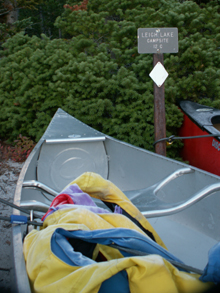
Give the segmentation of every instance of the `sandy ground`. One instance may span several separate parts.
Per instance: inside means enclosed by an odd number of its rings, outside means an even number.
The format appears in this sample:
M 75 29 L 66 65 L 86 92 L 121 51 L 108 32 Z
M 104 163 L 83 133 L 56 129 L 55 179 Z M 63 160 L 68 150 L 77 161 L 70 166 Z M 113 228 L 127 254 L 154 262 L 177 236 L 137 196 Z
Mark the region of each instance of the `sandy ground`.
M 10 278 L 11 262 L 10 258 L 11 248 L 11 226 L 10 222 L 0 220 L 0 292 L 10 292 L 10 282 L 11 282 Z M 0 162 L 0 197 L 8 201 L 13 203 L 13 199 L 17 180 L 22 167 L 24 163 L 17 163 L 10 160 L 6 162 Z M 10 216 L 12 213 L 12 208 L 1 203 L 0 204 L 0 216 Z

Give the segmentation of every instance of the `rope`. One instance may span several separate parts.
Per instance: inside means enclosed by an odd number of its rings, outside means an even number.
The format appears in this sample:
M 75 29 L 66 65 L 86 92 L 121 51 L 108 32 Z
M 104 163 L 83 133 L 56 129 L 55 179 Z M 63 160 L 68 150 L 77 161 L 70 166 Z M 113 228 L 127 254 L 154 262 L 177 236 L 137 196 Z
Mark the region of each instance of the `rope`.
M 23 208 L 16 205 L 5 200 L 1 198 L 0 197 L 0 202 L 2 202 L 2 203 L 12 207 L 18 210 L 19 210 L 24 213 L 29 215 L 30 212 L 24 209 Z M 41 216 L 35 213 L 33 214 L 35 218 L 41 218 Z
M 203 273 L 203 271 L 199 269 L 186 265 L 177 261 L 172 260 L 168 259 L 166 260 L 170 262 L 170 263 L 179 268 L 183 269 L 187 271 L 189 271 L 202 275 Z M 109 245 L 109 246 L 128 253 L 133 254 L 137 256 L 139 256 L 150 255 L 147 253 L 145 253 L 141 251 L 136 250 L 123 247 L 113 244 Z
M 8 217 L 0 216 L 0 220 L 8 221 L 13 224 L 14 223 L 16 223 L 16 218 L 19 224 L 20 219 L 19 221 L 20 218 L 21 220 L 20 224 L 24 224 L 26 223 L 30 225 L 38 226 L 42 226 L 43 224 L 42 222 L 32 221 L 30 221 L 30 217 L 26 217 L 25 215 L 25 220 L 23 219 L 24 222 L 22 222 L 22 218 L 24 218 L 24 216 L 15 215 L 11 215 L 11 217 Z M 6 205 L 11 206 L 11 207 L 21 211 L 22 212 L 29 215 L 30 212 L 16 205 L 5 200 L 1 198 L 0 197 L 0 202 Z M 33 216 L 36 218 L 41 218 L 41 216 L 37 214 L 33 213 Z
M 219 133 L 218 135 L 211 134 L 209 135 L 203 135 L 195 136 L 179 137 L 175 137 L 175 135 L 173 135 L 169 137 L 160 139 L 154 142 L 153 145 L 154 146 L 158 143 L 163 141 L 167 141 L 170 144 L 172 144 L 174 140 L 189 139 L 201 138 L 210 137 L 220 137 Z

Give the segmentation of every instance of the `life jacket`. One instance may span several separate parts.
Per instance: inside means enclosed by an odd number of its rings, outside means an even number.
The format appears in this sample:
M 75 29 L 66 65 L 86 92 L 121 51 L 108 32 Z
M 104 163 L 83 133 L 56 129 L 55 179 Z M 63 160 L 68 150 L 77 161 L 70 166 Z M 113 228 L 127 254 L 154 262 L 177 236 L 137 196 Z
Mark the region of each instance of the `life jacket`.
M 198 275 L 179 270 L 170 263 L 171 260 L 180 261 L 166 250 L 162 241 L 152 227 L 139 211 L 115 185 L 96 174 L 87 172 L 72 182 L 62 191 L 66 194 L 72 184 L 77 184 L 82 191 L 105 202 L 120 206 L 125 213 L 97 212 L 82 205 L 68 205 L 64 208 L 58 209 L 46 217 L 43 224 L 43 229 L 39 231 L 34 230 L 25 237 L 24 244 L 24 254 L 27 271 L 33 292 L 81 292 L 108 293 L 112 292 L 119 293 L 139 293 L 166 292 L 172 293 L 176 292 L 191 293 L 202 292 L 210 287 L 210 284 L 201 282 Z M 146 256 L 137 256 L 133 250 L 140 251 Z M 117 249 L 110 246 L 116 244 Z M 127 248 L 126 252 L 119 248 Z

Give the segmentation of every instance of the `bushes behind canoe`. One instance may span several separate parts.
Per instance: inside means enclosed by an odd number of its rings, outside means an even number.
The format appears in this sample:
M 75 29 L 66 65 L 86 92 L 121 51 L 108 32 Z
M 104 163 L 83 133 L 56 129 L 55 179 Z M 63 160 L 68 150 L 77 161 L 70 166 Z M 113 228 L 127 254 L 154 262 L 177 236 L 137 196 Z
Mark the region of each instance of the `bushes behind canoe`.
M 176 134 L 182 122 L 182 114 L 178 108 L 177 101 L 183 99 L 188 99 L 220 108 L 219 98 L 220 94 L 220 15 L 217 1 L 211 1 L 207 4 L 200 6 L 190 0 L 180 3 L 176 1 L 151 1 L 143 0 L 129 1 L 125 9 L 117 0 L 105 1 L 90 0 L 86 11 L 72 11 L 68 8 L 61 17 L 57 18 L 56 25 L 62 30 L 62 34 L 73 38 L 51 40 L 44 35 L 40 38 L 35 36 L 29 37 L 22 32 L 9 39 L 4 45 L 5 49 L 2 53 L 3 57 L 0 62 L 0 137 L 14 140 L 20 134 L 31 137 L 36 141 L 40 138 L 58 107 L 95 128 L 105 133 L 138 146 L 153 150 L 154 134 L 153 107 L 153 83 L 148 75 L 153 68 L 151 54 L 137 54 L 137 28 L 142 27 L 178 27 L 179 33 L 179 54 L 164 54 L 164 63 L 169 76 L 165 84 L 166 112 L 167 135 Z M 177 157 L 181 142 L 175 142 L 168 150 L 168 156 Z

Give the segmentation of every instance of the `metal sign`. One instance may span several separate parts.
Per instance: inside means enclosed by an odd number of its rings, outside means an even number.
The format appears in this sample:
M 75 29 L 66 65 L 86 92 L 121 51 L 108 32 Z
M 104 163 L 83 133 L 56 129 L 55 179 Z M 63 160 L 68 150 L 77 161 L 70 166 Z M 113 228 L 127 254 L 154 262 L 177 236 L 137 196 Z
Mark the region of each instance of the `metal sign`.
M 149 75 L 152 79 L 157 85 L 159 87 L 161 87 L 165 81 L 168 76 L 168 73 L 164 67 L 161 63 L 162 62 L 158 62 L 150 73 Z
M 147 53 L 177 53 L 178 51 L 178 29 L 176 28 L 139 28 L 138 31 L 138 53 L 142 54 Z

